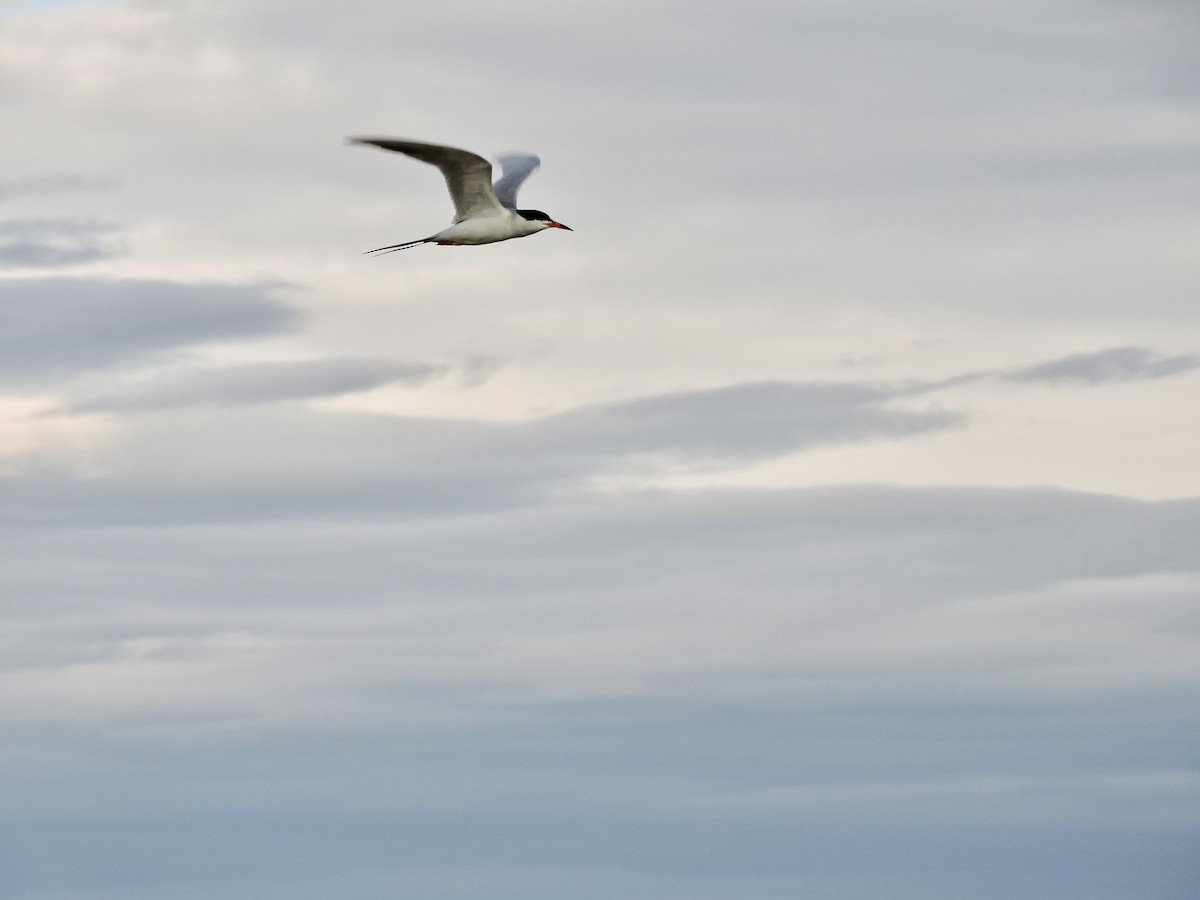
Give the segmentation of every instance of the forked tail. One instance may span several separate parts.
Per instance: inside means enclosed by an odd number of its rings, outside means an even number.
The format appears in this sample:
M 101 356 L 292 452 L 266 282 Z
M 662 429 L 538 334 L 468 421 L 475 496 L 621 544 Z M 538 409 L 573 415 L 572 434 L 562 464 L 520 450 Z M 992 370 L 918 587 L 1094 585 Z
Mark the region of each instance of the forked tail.
M 382 254 L 411 248 L 421 244 L 433 242 L 433 238 L 426 238 L 378 248 L 364 252 L 364 255 L 377 254 Z

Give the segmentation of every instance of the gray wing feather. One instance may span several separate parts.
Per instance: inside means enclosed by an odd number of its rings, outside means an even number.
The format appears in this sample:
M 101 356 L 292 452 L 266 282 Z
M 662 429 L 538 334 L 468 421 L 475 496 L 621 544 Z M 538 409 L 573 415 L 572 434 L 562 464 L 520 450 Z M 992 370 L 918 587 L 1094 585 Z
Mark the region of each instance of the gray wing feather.
M 516 195 L 523 182 L 540 166 L 540 160 L 536 155 L 520 154 L 502 156 L 498 160 L 502 168 L 502 177 L 494 184 L 494 191 L 500 203 L 508 209 L 516 209 Z
M 468 151 L 452 147 L 402 140 L 378 138 L 352 138 L 351 142 L 371 145 L 387 150 L 398 152 L 435 166 L 442 172 L 455 207 L 455 223 L 471 218 L 498 215 L 504 208 L 491 185 L 492 166 L 485 158 Z

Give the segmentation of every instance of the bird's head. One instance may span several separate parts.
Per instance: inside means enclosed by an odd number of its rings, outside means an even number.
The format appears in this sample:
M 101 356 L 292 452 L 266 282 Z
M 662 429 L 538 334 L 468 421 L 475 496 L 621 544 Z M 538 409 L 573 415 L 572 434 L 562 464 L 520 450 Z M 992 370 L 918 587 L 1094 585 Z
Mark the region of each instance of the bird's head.
M 554 220 L 547 214 L 538 210 L 526 210 L 520 209 L 516 211 L 521 217 L 535 225 L 539 225 L 543 228 L 557 228 L 569 231 L 574 231 L 567 226 Z

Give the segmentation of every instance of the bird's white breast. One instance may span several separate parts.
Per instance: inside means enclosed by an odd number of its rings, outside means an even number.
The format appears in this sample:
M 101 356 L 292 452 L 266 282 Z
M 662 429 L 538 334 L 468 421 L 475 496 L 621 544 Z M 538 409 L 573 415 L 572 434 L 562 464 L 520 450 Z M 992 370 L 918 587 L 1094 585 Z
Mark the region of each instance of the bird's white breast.
M 514 213 L 506 211 L 503 215 L 468 219 L 456 224 L 434 236 L 435 240 L 451 243 L 472 245 L 490 243 L 533 234 L 543 229 L 541 223 L 533 223 Z

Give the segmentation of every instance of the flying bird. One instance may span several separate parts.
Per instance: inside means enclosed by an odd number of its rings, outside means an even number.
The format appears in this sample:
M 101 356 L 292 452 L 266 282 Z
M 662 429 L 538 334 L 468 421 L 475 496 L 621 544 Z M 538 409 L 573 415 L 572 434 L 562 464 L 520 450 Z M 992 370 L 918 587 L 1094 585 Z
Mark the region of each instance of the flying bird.
M 540 159 L 533 155 L 513 155 L 499 158 L 503 176 L 492 185 L 492 163 L 475 153 L 452 147 L 411 141 L 377 138 L 351 138 L 352 143 L 366 144 L 401 153 L 437 167 L 443 174 L 455 208 L 455 217 L 450 227 L 429 237 L 377 248 L 366 253 L 394 252 L 427 243 L 442 245 L 477 245 L 528 236 L 550 228 L 572 230 L 540 210 L 516 209 L 516 196 L 521 184 L 540 166 Z

